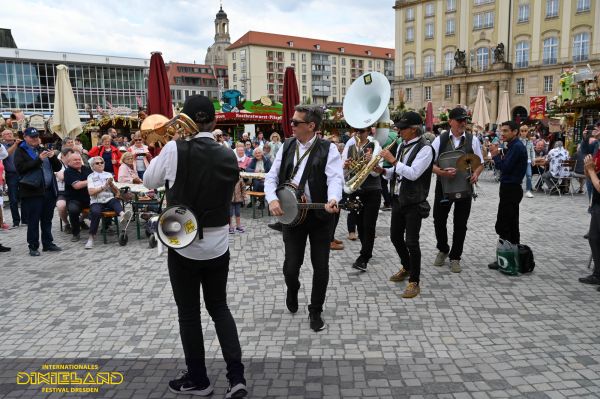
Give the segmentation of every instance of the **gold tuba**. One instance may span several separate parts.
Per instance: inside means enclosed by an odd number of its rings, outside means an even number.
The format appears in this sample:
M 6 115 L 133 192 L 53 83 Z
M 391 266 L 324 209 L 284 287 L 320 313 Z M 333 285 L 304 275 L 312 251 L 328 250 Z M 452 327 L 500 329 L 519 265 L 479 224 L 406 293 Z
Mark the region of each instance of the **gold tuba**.
M 183 113 L 181 113 L 170 119 L 160 114 L 153 114 L 146 117 L 143 121 L 140 130 L 140 134 L 146 143 L 152 143 L 159 142 L 165 144 L 174 137 L 186 138 L 195 135 L 198 131 L 197 125 L 190 117 Z

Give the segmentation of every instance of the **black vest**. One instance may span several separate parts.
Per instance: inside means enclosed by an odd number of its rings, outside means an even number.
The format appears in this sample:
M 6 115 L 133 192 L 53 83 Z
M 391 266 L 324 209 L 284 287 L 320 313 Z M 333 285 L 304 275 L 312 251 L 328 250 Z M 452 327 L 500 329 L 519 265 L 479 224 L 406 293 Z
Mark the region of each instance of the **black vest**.
M 431 162 L 427 169 L 422 173 L 420 177 L 413 181 L 406 178 L 401 179 L 401 185 L 398 199 L 400 207 L 403 207 L 418 204 L 426 200 L 429 193 L 430 184 L 432 175 L 433 162 Z M 423 135 L 415 144 L 405 165 L 411 166 L 420 150 L 425 147 L 432 147 Z
M 315 144 L 311 152 L 308 156 L 303 176 L 308 173 L 307 183 L 310 191 L 311 199 L 313 203 L 326 203 L 328 199 L 327 177 L 325 173 L 330 145 L 328 141 L 317 138 Z M 278 177 L 280 184 L 287 182 L 291 179 L 294 167 L 294 160 L 297 142 L 296 138 L 290 138 L 285 141 L 282 150 L 282 160 Z M 323 217 L 328 214 L 324 211 L 312 211 L 317 215 Z
M 174 186 L 169 188 L 166 194 L 168 205 L 184 205 L 193 210 L 201 227 L 219 227 L 229 223 L 229 210 L 235 184 L 239 181 L 239 170 L 235 153 L 209 138 L 197 138 L 189 141 L 177 140 L 178 159 L 176 180 Z
M 370 191 L 381 190 L 381 180 L 380 176 L 373 176 L 369 174 L 359 189 L 359 191 L 365 192 Z M 356 159 L 361 155 L 358 148 L 356 143 L 349 148 L 348 153 L 348 158 Z M 373 155 L 375 148 L 375 142 L 371 142 L 365 146 L 364 149 L 370 149 Z

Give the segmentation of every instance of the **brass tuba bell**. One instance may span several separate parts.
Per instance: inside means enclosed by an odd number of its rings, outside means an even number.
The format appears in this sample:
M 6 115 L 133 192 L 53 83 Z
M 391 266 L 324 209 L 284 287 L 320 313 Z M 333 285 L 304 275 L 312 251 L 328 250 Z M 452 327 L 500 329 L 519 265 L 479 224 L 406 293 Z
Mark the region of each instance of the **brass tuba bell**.
M 190 117 L 183 113 L 181 113 L 169 120 L 166 116 L 159 114 L 153 114 L 146 117 L 143 121 L 140 129 L 140 133 L 145 142 L 150 143 L 160 142 L 164 145 L 173 138 L 186 138 L 194 135 L 198 132 L 198 128 L 195 122 Z

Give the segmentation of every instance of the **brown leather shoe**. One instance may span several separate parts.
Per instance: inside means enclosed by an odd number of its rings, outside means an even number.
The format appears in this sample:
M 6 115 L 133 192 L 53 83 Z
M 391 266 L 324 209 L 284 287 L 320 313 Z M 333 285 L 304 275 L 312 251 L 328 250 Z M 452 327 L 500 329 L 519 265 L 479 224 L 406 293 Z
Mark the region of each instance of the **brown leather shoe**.
M 344 249 L 344 245 L 343 244 L 339 244 L 334 241 L 330 243 L 330 249 L 333 250 L 342 250 Z
M 348 239 L 352 241 L 353 241 L 357 240 L 357 236 L 355 232 L 350 232 L 348 236 Z
M 417 282 L 412 282 L 407 285 L 407 286 L 403 294 L 402 295 L 403 298 L 413 298 L 417 296 L 420 292 L 420 288 Z
M 343 241 L 339 240 L 334 238 L 333 242 L 335 242 L 337 244 L 343 244 Z
M 406 269 L 402 268 L 398 271 L 398 272 L 392 275 L 389 280 L 393 282 L 399 282 L 403 281 L 409 276 L 409 272 Z

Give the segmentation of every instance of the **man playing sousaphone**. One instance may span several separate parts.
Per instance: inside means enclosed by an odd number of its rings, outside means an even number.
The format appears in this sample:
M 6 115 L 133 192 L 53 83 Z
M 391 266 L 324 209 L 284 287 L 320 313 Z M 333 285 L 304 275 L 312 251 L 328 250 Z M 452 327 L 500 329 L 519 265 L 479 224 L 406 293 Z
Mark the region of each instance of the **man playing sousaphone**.
M 456 107 L 450 111 L 449 116 L 450 131 L 442 134 L 435 139 L 432 144 L 435 156 L 433 168 L 433 172 L 438 176 L 436 184 L 433 214 L 438 253 L 434 262 L 434 266 L 442 267 L 449 256 L 451 272 L 457 273 L 461 271 L 460 261 L 467 229 L 467 222 L 470 214 L 472 199 L 472 185 L 477 183 L 478 178 L 484 167 L 481 145 L 478 139 L 474 138 L 472 134 L 465 132 L 466 124 L 468 117 L 466 110 L 461 107 Z M 474 154 L 480 158 L 481 163 L 472 173 L 457 171 L 456 166 L 457 157 L 453 156 L 453 152 L 460 152 L 464 155 Z M 448 245 L 447 223 L 448 215 L 454 203 L 454 226 L 452 248 Z M 450 166 L 439 167 L 441 158 L 446 160 L 450 159 Z M 448 195 L 451 186 L 454 195 Z M 442 189 L 444 185 L 446 192 Z

